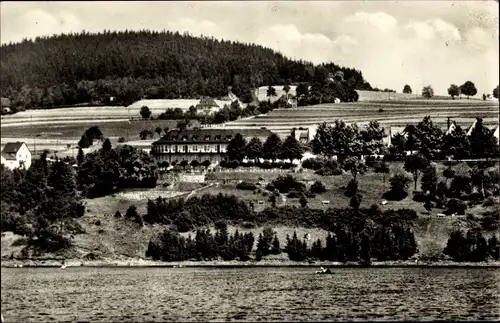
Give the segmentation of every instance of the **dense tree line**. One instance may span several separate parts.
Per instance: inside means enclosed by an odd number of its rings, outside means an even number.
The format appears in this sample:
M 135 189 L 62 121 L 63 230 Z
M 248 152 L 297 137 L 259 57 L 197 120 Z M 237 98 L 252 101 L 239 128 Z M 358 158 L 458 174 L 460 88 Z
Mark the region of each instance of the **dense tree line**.
M 330 232 L 327 237 L 324 244 L 320 239 L 313 242 L 310 246 L 307 240 L 298 238 L 295 231 L 291 239 L 288 235 L 285 249 L 290 260 L 301 261 L 308 259 L 346 262 L 351 261 L 369 265 L 374 258 L 379 261 L 398 260 L 407 260 L 411 257 L 418 251 L 416 241 L 412 229 L 397 226 L 391 227 L 377 227 L 376 229 L 365 227 L 360 231 L 356 233 L 350 228 L 346 226 L 339 226 L 335 233 Z
M 229 235 L 226 223 L 222 223 L 217 229 L 215 234 L 211 234 L 210 230 L 206 229 L 198 229 L 194 238 L 190 235 L 186 238 L 180 235 L 178 232 L 167 229 L 152 239 L 149 243 L 146 253 L 146 257 L 152 257 L 153 260 L 169 261 L 198 260 L 211 260 L 215 259 L 230 260 L 238 260 L 245 261 L 250 259 L 250 255 L 254 242 L 254 238 L 252 232 L 243 234 L 236 230 L 233 235 Z
M 65 34 L 48 37 L 38 37 L 34 40 L 24 40 L 19 43 L 2 45 L 0 49 L 0 81 L 2 95 L 11 98 L 14 107 L 21 106 L 26 108 L 43 107 L 52 107 L 71 104 L 100 101 L 108 104 L 111 96 L 117 102 L 127 105 L 141 98 L 161 99 L 190 98 L 203 95 L 214 97 L 227 95 L 229 85 L 237 96 L 248 97 L 251 89 L 262 85 L 323 81 L 329 72 L 343 74 L 344 83 L 339 87 L 346 91 L 356 88 L 372 89 L 359 71 L 338 66 L 332 63 L 316 66 L 308 62 L 290 60 L 282 55 L 262 46 L 169 32 L 143 31 L 125 31 L 117 32 L 105 31 L 95 34 L 84 32 L 77 34 Z
M 214 203 L 208 208 L 205 203 L 213 199 L 226 204 L 230 200 L 237 201 L 234 197 L 224 196 L 212 197 L 205 195 L 200 199 L 196 199 L 188 205 L 182 200 L 174 200 L 167 202 L 159 198 L 148 203 L 148 214 L 144 217 L 151 221 L 159 221 L 163 223 L 175 223 L 176 216 L 186 212 L 181 208 L 185 207 L 200 226 L 215 223 L 218 230 L 214 237 L 206 230 L 198 230 L 194 240 L 182 238 L 177 232 L 166 231 L 151 241 L 146 255 L 166 261 L 171 261 L 191 259 L 205 260 L 221 258 L 227 260 L 237 259 L 246 260 L 250 258 L 253 242 L 253 237 L 247 239 L 244 235 L 236 233 L 232 236 L 228 235 L 225 221 L 237 222 L 241 220 L 247 221 L 251 220 L 261 224 L 284 223 L 292 223 L 309 227 L 322 227 L 330 232 L 324 248 L 321 241 L 317 241 L 311 246 L 304 240 L 298 239 L 295 233 L 292 238 L 287 237 L 286 247 L 282 250 L 275 232 L 267 227 L 258 237 L 254 260 L 258 260 L 270 254 L 278 254 L 285 250 L 291 260 L 300 261 L 307 259 L 314 259 L 336 261 L 358 261 L 369 264 L 373 258 L 381 261 L 390 260 L 405 260 L 417 253 L 417 246 L 413 230 L 416 214 L 413 210 L 382 211 L 376 206 L 366 209 L 329 209 L 325 211 L 305 208 L 288 207 L 270 208 L 258 213 L 248 210 L 249 216 L 238 217 L 228 209 L 224 214 L 212 211 L 219 207 Z M 187 231 L 195 228 L 191 226 L 178 231 Z M 203 213 L 208 215 L 202 220 Z
M 451 232 L 451 233 L 446 246 L 443 252 L 444 254 L 449 256 L 456 261 L 464 261 L 477 262 L 484 261 L 491 257 L 496 260 L 499 260 L 500 254 L 500 245 L 497 237 L 493 235 L 487 240 L 479 230 L 470 230 L 465 234 L 459 230 Z
M 311 144 L 314 153 L 329 157 L 335 156 L 341 162 L 349 157 L 358 157 L 362 155 L 383 154 L 387 160 L 405 160 L 406 152 L 418 152 L 428 160 L 445 159 L 449 155 L 458 160 L 469 158 L 497 158 L 499 153 L 499 146 L 497 140 L 493 135 L 493 131 L 484 126 L 482 118 L 476 118 L 476 125 L 468 137 L 465 131 L 457 124 L 455 130 L 447 134 L 432 122 L 429 115 L 416 125 L 408 125 L 402 133 L 395 134 L 391 139 L 392 146 L 387 150 L 382 140 L 386 135 L 384 130 L 376 121 L 372 121 L 369 125 L 360 129 L 356 124 L 348 125 L 341 120 L 337 120 L 331 125 L 324 123 L 319 125 L 317 132 Z
M 384 128 L 381 128 L 377 121 L 371 121 L 367 126 L 360 129 L 356 124 L 348 125 L 343 120 L 337 120 L 331 125 L 324 123 L 319 125 L 315 136 L 311 143 L 313 153 L 330 157 L 337 156 L 338 160 L 342 161 L 349 157 L 358 157 L 362 155 L 380 154 L 383 153 L 385 148 L 382 139 L 386 136 Z
M 74 219 L 83 216 L 85 209 L 80 195 L 77 189 L 76 173 L 68 163 L 58 160 L 50 164 L 47 159 L 47 153 L 43 153 L 38 160 L 34 160 L 29 170 L 17 169 L 11 171 L 2 165 L 0 169 L 1 183 L 1 225 L 2 231 L 13 231 L 14 233 L 27 236 L 29 244 L 49 252 L 70 246 L 73 233 L 78 233 L 81 229 Z
M 284 160 L 288 159 L 291 161 L 297 159 L 301 159 L 304 152 L 304 147 L 296 140 L 294 136 L 288 136 L 283 142 L 278 135 L 274 133 L 270 134 L 264 143 L 254 136 L 248 143 L 242 135 L 238 133 L 229 143 L 227 149 L 227 157 L 229 161 L 237 161 L 240 163 L 245 159 L 249 159 L 253 160 L 264 159 L 274 161 L 279 159 Z
M 146 213 L 143 220 L 149 224 L 158 223 L 168 225 L 175 225 L 180 232 L 185 232 L 201 226 L 212 224 L 220 220 L 235 224 L 241 224 L 245 222 L 251 222 L 257 224 L 298 224 L 308 227 L 319 227 L 328 230 L 334 226 L 337 220 L 342 221 L 351 219 L 357 214 L 374 214 L 366 217 L 373 217 L 380 221 L 385 217 L 391 220 L 385 223 L 413 220 L 416 215 L 414 211 L 405 209 L 394 211 L 387 211 L 382 214 L 376 209 L 368 209 L 360 208 L 356 210 L 351 208 L 343 209 L 328 209 L 324 211 L 319 209 L 299 208 L 292 206 L 285 206 L 278 208 L 271 207 L 259 212 L 254 212 L 248 204 L 233 195 L 216 195 L 206 194 L 200 197 L 195 196 L 187 200 L 183 199 L 167 199 L 160 197 L 154 200 L 148 200 Z
M 358 102 L 359 96 L 355 89 L 364 89 L 371 90 L 371 86 L 367 83 L 359 84 L 355 75 L 350 71 L 345 72 L 341 71 L 333 64 L 326 65 L 320 66 L 314 75 L 312 81 L 308 83 L 303 83 L 298 86 L 296 90 L 297 100 L 299 106 L 320 104 L 323 103 L 333 103 L 337 99 L 343 102 Z
M 238 118 L 264 114 L 271 111 L 277 107 L 277 102 L 273 103 L 266 101 L 262 101 L 258 103 L 258 107 L 256 104 L 250 104 L 243 108 L 240 105 L 238 101 L 234 101 L 229 104 L 225 104 L 220 110 L 212 114 L 200 112 L 195 106 L 191 106 L 186 112 L 179 108 L 168 108 L 165 112 L 160 114 L 156 119 L 163 120 L 186 120 L 184 121 L 197 120 L 203 124 L 220 124 L 229 121 L 237 120 Z
M 108 195 L 116 192 L 124 188 L 150 188 L 155 187 L 158 176 L 157 164 L 151 156 L 139 149 L 126 145 L 121 145 L 113 149 L 108 139 L 106 139 L 101 149 L 95 152 L 89 153 L 84 156 L 79 151 L 78 160 L 78 187 L 84 195 L 91 198 Z
M 418 125 L 408 125 L 404 131 L 406 135 L 400 134 L 396 134 L 392 139 L 392 147 L 389 148 L 390 154 L 396 159 L 401 160 L 404 155 L 404 151 L 414 152 L 419 151 L 422 155 L 428 159 L 444 159 L 448 156 L 453 156 L 454 159 L 478 158 L 498 158 L 499 150 L 497 139 L 493 136 L 493 132 L 484 125 L 482 118 L 477 118 L 475 126 L 469 137 L 464 130 L 457 124 L 455 130 L 448 134 L 444 133 L 438 126 L 434 125 L 430 117 L 425 117 Z

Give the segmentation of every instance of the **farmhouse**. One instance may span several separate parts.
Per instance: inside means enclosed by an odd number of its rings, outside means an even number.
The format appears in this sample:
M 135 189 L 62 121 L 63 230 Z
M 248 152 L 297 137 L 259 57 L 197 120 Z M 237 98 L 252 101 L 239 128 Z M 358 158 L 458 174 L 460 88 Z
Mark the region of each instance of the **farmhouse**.
M 212 128 L 195 128 L 193 129 L 171 130 L 163 137 L 157 141 L 153 142 L 151 152 L 157 162 L 162 162 L 166 161 L 172 164 L 177 164 L 185 160 L 190 163 L 191 161 L 196 160 L 201 163 L 207 160 L 213 164 L 217 164 L 226 157 L 227 147 L 231 139 L 239 132 L 248 142 L 251 138 L 255 137 L 264 142 L 272 132 L 266 129 L 234 129 Z
M 196 107 L 198 111 L 207 114 L 211 114 L 218 111 L 220 107 L 215 101 L 213 98 L 202 98 L 199 103 Z
M 296 130 L 292 132 L 294 135 L 296 140 L 304 144 L 307 144 L 309 141 L 309 132 L 310 134 L 309 128 L 301 128 L 297 129 L 294 129 Z
M 1 164 L 8 168 L 12 170 L 16 168 L 24 167 L 25 169 L 29 169 L 31 162 L 31 153 L 29 149 L 26 144 L 27 143 L 21 142 L 10 142 L 6 144 L 1 153 Z
M 297 108 L 297 100 L 293 97 L 291 96 L 287 98 L 288 97 L 283 94 L 277 101 L 278 109 L 291 108 Z

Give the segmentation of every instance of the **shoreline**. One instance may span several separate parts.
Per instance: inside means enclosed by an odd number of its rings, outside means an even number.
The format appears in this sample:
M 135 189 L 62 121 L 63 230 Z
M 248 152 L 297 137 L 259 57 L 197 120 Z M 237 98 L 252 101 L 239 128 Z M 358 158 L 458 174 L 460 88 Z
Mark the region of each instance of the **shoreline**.
M 298 262 L 286 260 L 278 260 L 244 261 L 189 261 L 167 262 L 155 261 L 139 259 L 121 260 L 91 260 L 87 261 L 76 259 L 69 259 L 65 261 L 66 268 L 77 267 L 108 268 L 317 268 L 321 267 L 338 268 L 500 268 L 500 261 L 481 262 L 477 263 L 469 262 L 440 261 L 434 262 L 396 261 L 375 261 L 369 266 L 364 265 L 353 262 L 343 263 L 337 262 L 319 261 L 311 263 L 307 262 Z M 27 259 L 25 260 L 1 260 L 1 268 L 61 268 L 61 260 L 47 259 Z

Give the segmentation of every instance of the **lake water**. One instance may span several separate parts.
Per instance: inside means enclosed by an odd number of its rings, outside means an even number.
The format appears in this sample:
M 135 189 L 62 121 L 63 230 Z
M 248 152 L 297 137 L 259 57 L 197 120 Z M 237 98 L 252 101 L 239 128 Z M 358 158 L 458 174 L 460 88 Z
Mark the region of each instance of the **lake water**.
M 314 275 L 315 268 L 254 268 L 232 269 L 180 268 L 90 268 L 81 267 L 62 270 L 55 268 L 1 268 L 1 309 L 6 322 L 88 321 L 92 322 L 189 321 L 270 321 L 397 320 L 500 320 L 500 269 L 380 268 L 376 269 L 350 268 L 334 269 L 334 275 Z

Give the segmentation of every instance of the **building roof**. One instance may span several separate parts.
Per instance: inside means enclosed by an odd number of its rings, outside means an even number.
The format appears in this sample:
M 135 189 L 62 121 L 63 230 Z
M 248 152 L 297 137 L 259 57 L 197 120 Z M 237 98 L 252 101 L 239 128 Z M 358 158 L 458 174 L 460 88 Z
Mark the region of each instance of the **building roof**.
M 196 129 L 186 129 L 178 130 L 180 129 L 171 130 L 159 140 L 152 144 L 189 142 L 198 142 L 205 143 L 228 142 L 239 132 L 244 138 L 261 137 L 267 137 L 273 133 L 267 129 L 221 129 L 199 128 Z
M 11 103 L 10 99 L 3 97 L 0 98 L 1 107 L 4 108 L 10 108 L 11 104 Z
M 198 107 L 219 107 L 213 98 L 202 98 L 197 106 Z
M 500 129 L 498 125 L 494 128 L 493 133 L 493 135 L 498 141 L 500 133 Z
M 455 121 L 453 121 L 450 125 L 446 132 L 447 135 L 453 133 L 456 129 L 456 127 L 457 125 Z
M 5 159 L 10 160 L 14 160 L 16 159 L 16 155 L 17 153 L 24 143 L 25 142 L 10 142 L 6 144 L 1 153 L 1 154 Z

